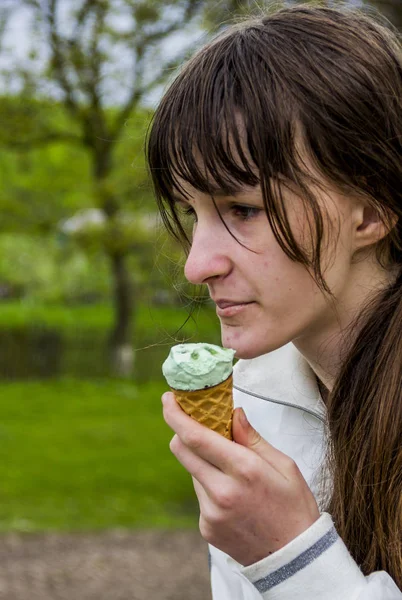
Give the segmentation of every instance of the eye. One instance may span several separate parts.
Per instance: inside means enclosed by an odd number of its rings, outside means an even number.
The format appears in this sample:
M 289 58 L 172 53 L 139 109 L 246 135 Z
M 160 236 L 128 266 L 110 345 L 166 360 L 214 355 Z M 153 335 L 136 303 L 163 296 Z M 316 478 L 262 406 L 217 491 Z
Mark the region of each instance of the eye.
M 236 204 L 232 206 L 232 210 L 236 217 L 240 218 L 241 220 L 246 221 L 250 220 L 256 217 L 261 213 L 262 209 L 257 207 Z
M 189 216 L 196 220 L 197 217 L 195 212 L 193 208 L 191 207 L 187 207 L 182 209 L 182 213 L 187 216 Z
M 192 207 L 187 204 L 176 203 L 176 206 L 178 215 L 185 219 L 189 218 L 193 221 L 197 221 L 197 217 L 195 211 Z

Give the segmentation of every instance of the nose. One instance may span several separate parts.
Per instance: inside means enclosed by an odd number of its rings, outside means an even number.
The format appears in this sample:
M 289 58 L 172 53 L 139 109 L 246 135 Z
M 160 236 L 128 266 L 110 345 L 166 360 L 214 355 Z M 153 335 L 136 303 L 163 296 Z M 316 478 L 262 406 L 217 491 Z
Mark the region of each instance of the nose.
M 232 270 L 232 261 L 228 249 L 228 245 L 226 237 L 227 231 L 223 232 L 221 228 L 217 229 L 210 225 L 198 222 L 193 234 L 193 239 L 190 252 L 186 261 L 184 271 L 185 277 L 190 283 L 197 284 L 206 284 L 211 279 L 225 276 Z

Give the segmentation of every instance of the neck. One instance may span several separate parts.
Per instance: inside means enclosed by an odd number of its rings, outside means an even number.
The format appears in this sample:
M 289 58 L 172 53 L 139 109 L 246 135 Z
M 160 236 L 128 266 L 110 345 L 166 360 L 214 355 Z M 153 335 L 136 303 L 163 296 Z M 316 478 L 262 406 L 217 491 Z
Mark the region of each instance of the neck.
M 328 394 L 333 388 L 345 357 L 355 340 L 359 332 L 359 328 L 354 326 L 356 319 L 370 302 L 384 289 L 393 283 L 396 273 L 386 271 L 375 262 L 363 262 L 355 264 L 351 270 L 350 284 L 343 291 L 341 297 L 336 298 L 334 305 L 328 306 L 328 312 L 314 328 L 293 341 L 294 345 L 306 359 L 318 378 L 320 391 L 325 401 Z

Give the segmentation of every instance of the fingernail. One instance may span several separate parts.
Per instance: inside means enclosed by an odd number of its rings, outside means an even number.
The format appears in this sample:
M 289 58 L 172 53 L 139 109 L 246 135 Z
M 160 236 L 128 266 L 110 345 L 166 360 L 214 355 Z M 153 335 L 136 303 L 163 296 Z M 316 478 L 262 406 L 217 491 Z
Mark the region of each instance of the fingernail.
M 239 416 L 241 424 L 243 428 L 247 428 L 249 426 L 249 422 L 243 408 L 240 408 L 239 412 Z
M 166 392 L 162 395 L 161 400 L 163 405 L 167 402 L 168 398 L 167 394 L 169 393 L 167 392 Z

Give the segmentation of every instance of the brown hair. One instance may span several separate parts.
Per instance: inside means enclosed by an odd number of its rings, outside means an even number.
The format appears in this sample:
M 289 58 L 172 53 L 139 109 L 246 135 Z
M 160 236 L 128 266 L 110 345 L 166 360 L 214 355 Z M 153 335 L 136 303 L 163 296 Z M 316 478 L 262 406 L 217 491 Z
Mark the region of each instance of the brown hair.
M 261 186 L 267 217 L 279 244 L 289 257 L 304 264 L 324 291 L 330 293 L 322 274 L 321 253 L 325 221 L 311 188 L 312 175 L 306 172 L 296 143 L 297 131 L 301 131 L 304 146 L 321 175 L 347 193 L 364 195 L 391 230 L 375 247 L 380 265 L 402 271 L 402 54 L 397 34 L 377 19 L 356 10 L 299 6 L 278 11 L 234 26 L 203 48 L 187 63 L 165 95 L 156 112 L 148 136 L 147 155 L 159 207 L 168 230 L 188 247 L 190 243 L 171 197 L 180 187 L 180 177 L 204 193 L 213 194 L 212 183 L 229 194 L 243 184 Z M 402 335 L 402 274 L 370 304 L 355 324 L 355 333 L 336 383 L 328 399 L 329 463 L 332 479 L 331 496 L 325 507 L 332 515 L 339 533 L 365 574 L 385 569 L 402 589 Z M 292 235 L 279 187 L 271 183 L 284 178 L 298 187 L 311 222 L 312 251 L 300 247 Z

